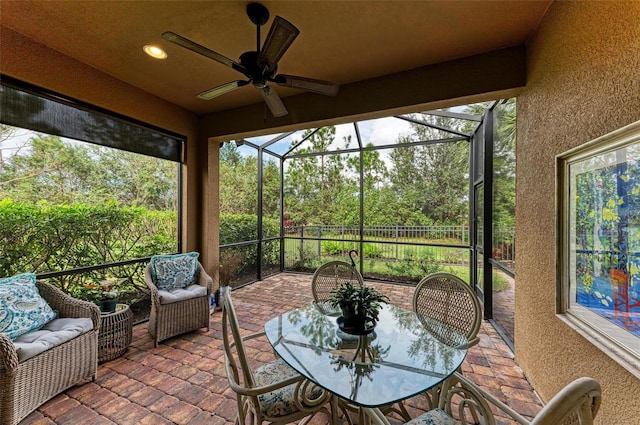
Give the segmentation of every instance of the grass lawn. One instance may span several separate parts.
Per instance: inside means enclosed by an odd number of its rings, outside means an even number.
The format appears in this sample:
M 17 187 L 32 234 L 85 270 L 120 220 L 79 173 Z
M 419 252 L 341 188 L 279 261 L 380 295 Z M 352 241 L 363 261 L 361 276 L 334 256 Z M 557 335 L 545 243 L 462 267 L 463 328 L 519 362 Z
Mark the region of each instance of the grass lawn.
M 355 262 L 363 261 L 364 277 L 415 284 L 427 275 L 437 272 L 446 272 L 454 274 L 466 282 L 470 282 L 469 271 L 469 249 L 447 246 L 410 245 L 396 244 L 394 240 L 375 238 L 381 241 L 377 243 L 371 242 L 364 243 L 363 250 L 364 255 Z M 338 260 L 349 261 L 348 252 L 353 249 L 358 249 L 360 244 L 356 241 L 347 241 L 287 240 L 285 244 L 285 264 L 289 270 L 313 271 L 322 264 L 329 261 Z M 494 275 L 493 290 L 499 291 L 506 289 L 510 283 L 500 274 Z M 416 240 L 415 243 L 452 244 L 458 244 L 460 241 L 444 240 Z

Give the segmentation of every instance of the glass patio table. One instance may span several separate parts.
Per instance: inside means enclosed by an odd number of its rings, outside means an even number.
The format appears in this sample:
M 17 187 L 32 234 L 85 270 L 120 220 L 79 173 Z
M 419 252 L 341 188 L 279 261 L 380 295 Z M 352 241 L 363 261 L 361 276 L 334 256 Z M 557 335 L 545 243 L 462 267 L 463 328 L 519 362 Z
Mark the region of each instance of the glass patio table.
M 377 325 L 369 335 L 352 335 L 341 331 L 337 322 L 339 314 L 325 313 L 325 309 L 315 303 L 287 312 L 268 321 L 264 326 L 266 335 L 271 345 L 281 358 L 304 377 L 346 401 L 360 407 L 375 408 L 392 404 L 423 392 L 441 383 L 459 368 L 467 353 L 467 346 L 465 337 L 443 324 L 418 316 L 415 312 L 391 305 L 383 305 Z

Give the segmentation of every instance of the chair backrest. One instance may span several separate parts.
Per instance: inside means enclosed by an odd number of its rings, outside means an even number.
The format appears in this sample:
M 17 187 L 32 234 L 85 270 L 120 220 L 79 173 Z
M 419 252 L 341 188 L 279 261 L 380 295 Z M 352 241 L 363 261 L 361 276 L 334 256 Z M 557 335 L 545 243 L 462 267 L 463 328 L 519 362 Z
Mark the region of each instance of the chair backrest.
M 458 277 L 448 273 L 434 273 L 422 279 L 415 289 L 413 300 L 413 309 L 420 316 L 426 319 L 433 319 L 455 329 L 467 338 L 469 347 L 479 342 L 478 334 L 482 319 L 482 310 L 477 297 L 471 287 Z
M 315 303 L 326 303 L 334 289 L 340 287 L 343 283 L 350 282 L 354 284 L 364 285 L 363 279 L 357 268 L 345 261 L 331 261 L 320 266 L 315 272 L 312 279 L 312 292 Z
M 255 387 L 255 382 L 248 360 L 235 310 L 232 299 L 229 287 L 222 287 L 220 291 L 225 291 L 223 298 L 222 321 L 222 326 L 223 342 L 225 353 L 225 359 L 229 383 L 232 390 L 237 391 L 244 388 L 251 388 Z M 242 382 L 240 379 L 240 373 L 239 368 L 242 372 Z
M 592 425 L 601 403 L 601 388 L 598 382 L 591 378 L 587 377 L 583 377 L 577 379 L 565 387 L 551 399 L 531 422 L 530 425 Z
M 148 263 L 145 268 L 145 278 L 148 283 L 152 283 L 156 287 L 156 282 L 154 278 L 153 271 L 151 264 L 152 263 Z M 206 273 L 201 263 L 197 261 L 197 269 L 195 273 L 195 282 L 198 283 L 202 274 L 206 275 L 208 281 L 210 278 Z
M 486 389 L 480 387 L 460 373 L 456 372 L 445 382 L 443 391 L 439 398 L 439 407 L 457 421 L 466 423 L 480 423 L 488 425 L 495 425 L 499 423 L 505 423 L 504 418 L 510 419 L 510 423 L 533 425 L 592 425 L 601 403 L 601 388 L 597 381 L 588 377 L 578 378 L 558 392 L 551 400 L 531 421 L 518 413 Z M 465 406 L 462 410 L 459 406 Z

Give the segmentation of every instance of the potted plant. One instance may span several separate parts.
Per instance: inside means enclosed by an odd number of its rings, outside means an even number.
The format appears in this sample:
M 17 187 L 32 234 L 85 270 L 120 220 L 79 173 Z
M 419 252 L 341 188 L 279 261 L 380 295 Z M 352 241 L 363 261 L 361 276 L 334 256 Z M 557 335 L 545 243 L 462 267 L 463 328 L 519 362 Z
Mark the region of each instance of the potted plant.
M 355 285 L 348 281 L 332 291 L 328 302 L 335 308 L 340 308 L 342 315 L 342 327 L 346 330 L 353 330 L 357 332 L 365 330 L 367 321 L 372 322 L 375 326 L 382 303 L 388 303 L 388 297 L 373 288 L 362 285 Z
M 94 298 L 96 303 L 100 307 L 100 311 L 104 313 L 110 313 L 115 312 L 116 306 L 118 302 L 118 299 L 120 292 L 117 287 L 124 282 L 127 278 L 108 278 L 97 283 L 91 283 L 84 286 L 92 294 L 92 298 Z

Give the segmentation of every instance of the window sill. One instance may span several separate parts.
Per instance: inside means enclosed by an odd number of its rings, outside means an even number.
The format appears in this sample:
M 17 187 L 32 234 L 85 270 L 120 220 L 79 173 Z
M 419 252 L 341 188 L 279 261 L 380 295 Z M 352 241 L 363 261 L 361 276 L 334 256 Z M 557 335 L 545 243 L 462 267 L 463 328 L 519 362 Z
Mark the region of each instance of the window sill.
M 623 367 L 637 378 L 640 379 L 640 338 L 629 333 L 587 309 L 580 306 L 573 306 L 564 314 L 557 314 L 557 317 L 597 347 L 617 363 Z

